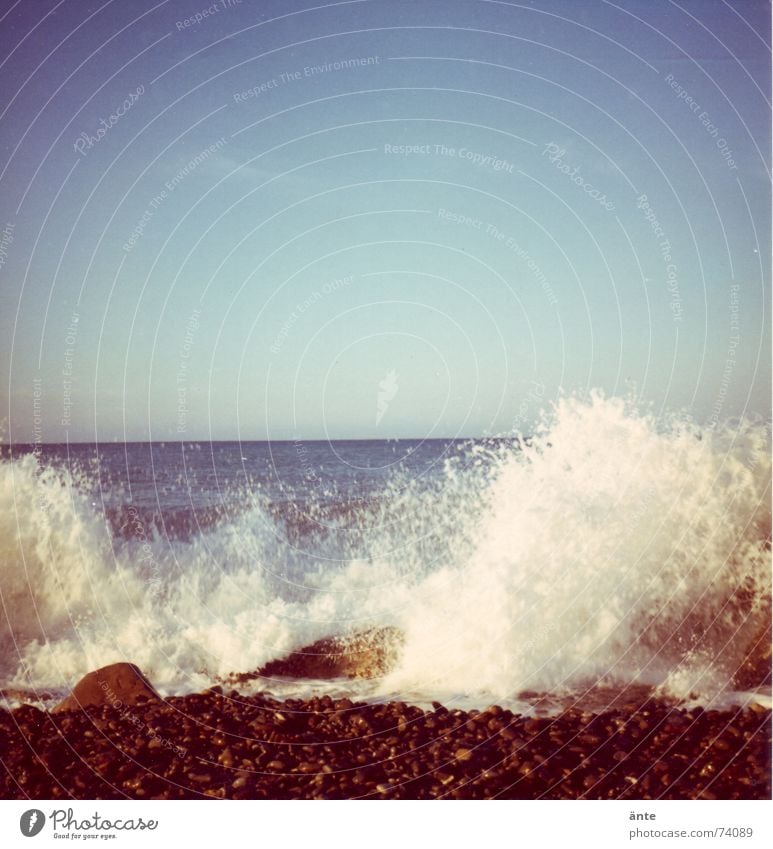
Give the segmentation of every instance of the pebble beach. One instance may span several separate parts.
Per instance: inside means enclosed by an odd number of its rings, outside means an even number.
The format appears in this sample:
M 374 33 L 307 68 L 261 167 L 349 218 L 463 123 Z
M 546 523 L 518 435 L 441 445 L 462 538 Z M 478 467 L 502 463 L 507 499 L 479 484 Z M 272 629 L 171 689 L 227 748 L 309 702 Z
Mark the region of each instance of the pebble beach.
M 448 709 L 437 703 L 429 711 L 397 701 L 371 705 L 327 696 L 282 701 L 259 695 L 248 697 L 215 688 L 202 693 L 159 700 L 141 698 L 132 705 L 105 704 L 49 713 L 29 705 L 0 712 L 0 739 L 4 740 L 2 797 L 8 799 L 627 799 L 770 799 L 771 710 L 757 704 L 730 711 L 679 708 L 654 699 L 595 713 L 572 707 L 553 717 L 522 717 L 495 705 L 484 711 Z

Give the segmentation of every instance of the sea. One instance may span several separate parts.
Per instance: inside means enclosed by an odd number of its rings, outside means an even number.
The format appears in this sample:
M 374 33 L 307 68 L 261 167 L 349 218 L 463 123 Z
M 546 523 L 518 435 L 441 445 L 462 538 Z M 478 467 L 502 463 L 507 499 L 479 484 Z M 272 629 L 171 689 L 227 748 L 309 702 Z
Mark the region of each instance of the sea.
M 7 707 L 26 701 L 50 708 L 85 673 L 118 660 L 137 664 L 163 695 L 192 693 L 242 676 L 240 693 L 267 692 L 282 698 L 326 693 L 371 701 L 399 699 L 422 705 L 435 702 L 467 709 L 499 703 L 521 712 L 557 710 L 569 703 L 603 704 L 627 692 L 648 692 L 679 703 L 721 707 L 756 700 L 770 705 L 770 686 L 736 687 L 735 675 L 769 621 L 771 592 L 770 427 L 747 419 L 705 428 L 682 414 L 656 414 L 629 400 L 595 394 L 561 397 L 527 434 L 494 439 L 122 443 L 0 446 L 0 690 Z M 374 680 L 267 680 L 249 674 L 321 639 L 374 630 L 401 635 L 395 667 Z

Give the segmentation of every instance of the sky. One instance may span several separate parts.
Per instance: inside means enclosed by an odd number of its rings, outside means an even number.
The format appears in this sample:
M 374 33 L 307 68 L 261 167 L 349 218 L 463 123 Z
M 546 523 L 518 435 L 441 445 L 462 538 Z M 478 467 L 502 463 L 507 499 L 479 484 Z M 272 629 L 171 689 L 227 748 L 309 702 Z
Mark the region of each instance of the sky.
M 0 20 L 0 431 L 5 442 L 450 437 L 527 432 L 542 408 L 566 392 L 634 396 L 659 415 L 679 410 L 707 426 L 739 415 L 770 417 L 770 3 L 751 0 L 502 1 L 406 2 L 399 0 L 106 2 L 23 0 L 3 4 Z

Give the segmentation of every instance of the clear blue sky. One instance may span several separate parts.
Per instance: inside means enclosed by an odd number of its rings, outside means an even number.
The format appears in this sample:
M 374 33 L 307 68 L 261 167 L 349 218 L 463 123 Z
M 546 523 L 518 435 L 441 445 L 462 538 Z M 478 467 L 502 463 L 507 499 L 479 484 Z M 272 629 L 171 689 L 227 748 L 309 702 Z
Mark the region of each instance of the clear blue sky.
M 324 438 L 477 435 L 527 428 L 541 403 L 564 391 L 636 392 L 657 410 L 686 409 L 701 423 L 746 412 L 768 416 L 770 401 L 770 88 L 769 3 L 739 0 L 552 2 L 297 2 L 65 2 L 24 0 L 3 14 L 0 35 L 3 86 L 0 92 L 0 419 L 7 440 L 75 440 Z

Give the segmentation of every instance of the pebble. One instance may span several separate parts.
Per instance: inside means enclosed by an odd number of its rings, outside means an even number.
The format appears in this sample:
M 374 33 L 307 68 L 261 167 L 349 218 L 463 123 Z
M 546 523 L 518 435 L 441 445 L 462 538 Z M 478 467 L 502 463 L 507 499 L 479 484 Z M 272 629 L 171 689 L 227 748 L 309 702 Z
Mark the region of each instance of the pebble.
M 759 705 L 731 711 L 684 710 L 656 701 L 626 705 L 595 714 L 574 708 L 562 714 L 539 717 L 514 716 L 497 705 L 485 711 L 449 710 L 438 704 L 429 712 L 400 702 L 365 704 L 327 697 L 279 701 L 264 695 L 248 697 L 209 691 L 143 707 L 143 730 L 110 706 L 52 715 L 25 706 L 11 713 L 0 709 L 0 736 L 8 769 L 0 777 L 1 799 L 202 798 L 338 798 L 372 797 L 418 799 L 445 797 L 464 799 L 509 798 L 770 799 L 771 712 Z

